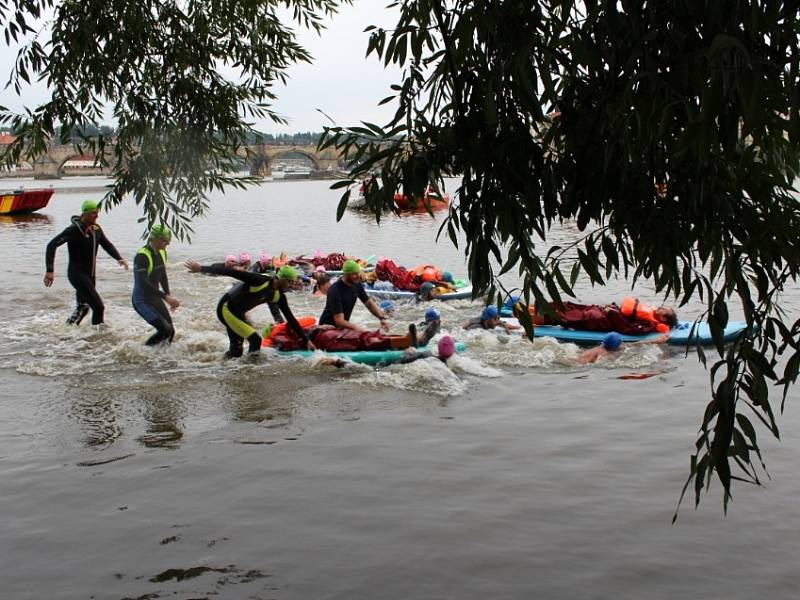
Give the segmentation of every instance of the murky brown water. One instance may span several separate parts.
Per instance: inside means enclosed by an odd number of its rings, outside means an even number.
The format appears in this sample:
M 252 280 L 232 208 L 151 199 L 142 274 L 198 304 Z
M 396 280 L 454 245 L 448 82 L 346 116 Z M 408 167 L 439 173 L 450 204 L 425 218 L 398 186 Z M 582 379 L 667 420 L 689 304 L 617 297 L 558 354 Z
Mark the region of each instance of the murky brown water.
M 402 265 L 431 260 L 464 277 L 463 256 L 447 242 L 434 242 L 440 219 L 387 217 L 378 228 L 369 216 L 351 212 L 335 224 L 337 196 L 325 182 L 277 182 L 215 198 L 208 219 L 197 223 L 193 245 L 176 242 L 170 247 L 170 277 L 174 293 L 184 304 L 175 317 L 178 336 L 172 348 L 155 352 L 142 346 L 150 329 L 130 308 L 131 276 L 106 257 L 99 259 L 99 290 L 107 305 L 107 332 L 64 326 L 74 298 L 65 276 L 66 248 L 59 251 L 56 286 L 47 290 L 42 284 L 44 244 L 60 230 L 97 181 L 67 180 L 40 217 L 0 220 L 0 278 L 5 304 L 0 321 L 0 512 L 0 597 L 13 599 L 134 598 L 422 599 L 447 598 L 795 598 L 800 581 L 795 559 L 800 549 L 800 486 L 794 472 L 798 453 L 796 390 L 780 423 L 784 440 L 778 444 L 759 431 L 772 478 L 760 489 L 737 485 L 729 515 L 724 518 L 716 489 L 696 513 L 688 501 L 674 527 L 670 523 L 708 393 L 707 376 L 694 357 L 645 347 L 614 362 L 583 368 L 570 367 L 576 348 L 542 340 L 533 345 L 502 336 L 457 332 L 469 346 L 452 371 L 427 361 L 379 370 L 355 367 L 328 371 L 310 363 L 266 357 L 261 363 L 221 363 L 227 339 L 213 312 L 230 280 L 190 275 L 180 265 L 189 257 L 210 263 L 230 253 L 341 251 L 390 256 Z M 140 246 L 136 207 L 124 206 L 100 217 L 107 234 L 128 258 Z M 450 330 L 479 310 L 466 301 L 439 306 Z M 612 282 L 608 289 L 581 289 L 584 299 L 613 300 L 627 292 L 624 282 Z M 296 314 L 318 314 L 323 302 L 302 293 L 290 298 Z M 425 306 L 400 305 L 395 326 L 420 318 Z M 657 376 L 636 382 L 617 379 L 626 372 L 661 371 Z M 796 312 L 800 295 L 791 289 L 785 301 Z M 554 239 L 569 240 L 575 233 L 566 227 Z M 255 310 L 255 321 L 267 319 L 266 309 Z M 693 317 L 701 308 L 691 305 L 683 314 Z

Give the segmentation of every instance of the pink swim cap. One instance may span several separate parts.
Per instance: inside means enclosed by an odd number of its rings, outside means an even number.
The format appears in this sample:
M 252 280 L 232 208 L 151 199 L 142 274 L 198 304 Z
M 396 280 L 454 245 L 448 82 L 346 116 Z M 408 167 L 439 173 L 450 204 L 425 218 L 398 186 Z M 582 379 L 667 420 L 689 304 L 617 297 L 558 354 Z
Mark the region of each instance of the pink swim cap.
M 241 252 L 239 256 L 239 262 L 242 263 L 249 263 L 253 260 L 252 259 L 251 255 L 245 252 Z
M 324 273 L 326 272 L 326 268 L 322 265 L 318 265 L 315 269 L 316 272 Z
M 262 251 L 259 258 L 259 262 L 264 266 L 272 262 L 272 255 L 269 254 Z
M 238 260 L 236 256 L 231 254 L 225 257 L 225 261 L 223 261 L 227 263 L 230 262 L 238 262 Z
M 450 336 L 443 336 L 438 343 L 438 353 L 439 357 L 443 359 L 447 359 L 452 356 L 455 352 L 455 340 Z

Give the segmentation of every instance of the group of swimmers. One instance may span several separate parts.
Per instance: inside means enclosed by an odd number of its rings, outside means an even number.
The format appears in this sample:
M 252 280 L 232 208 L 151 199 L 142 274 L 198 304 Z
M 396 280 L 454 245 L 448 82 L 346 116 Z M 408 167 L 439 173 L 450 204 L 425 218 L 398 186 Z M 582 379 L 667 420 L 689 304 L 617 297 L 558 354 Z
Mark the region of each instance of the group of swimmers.
M 361 279 L 361 266 L 354 260 L 345 261 L 340 278 L 334 283 L 319 274 L 316 279 L 317 290 L 325 293 L 326 303 L 317 328 L 309 332 L 302 328 L 289 307 L 285 293 L 299 284 L 301 275 L 296 268 L 286 264 L 273 271 L 261 272 L 261 268 L 246 269 L 240 256 L 235 265 L 215 264 L 205 266 L 195 261 L 186 261 L 186 266 L 190 272 L 232 277 L 240 282 L 224 294 L 217 304 L 217 316 L 226 328 L 230 342 L 226 357 L 237 357 L 243 354 L 245 341 L 251 353 L 260 351 L 262 338 L 247 320 L 247 311 L 266 302 L 286 320 L 288 336 L 283 345 L 287 349 L 294 346 L 310 349 L 402 349 L 424 345 L 439 330 L 431 325 L 418 334 L 412 323 L 406 335 L 388 335 L 388 316 L 376 302 L 368 297 Z M 91 309 L 93 325 L 101 326 L 104 322 L 104 304 L 96 290 L 96 256 L 100 246 L 126 269 L 130 267 L 98 225 L 99 203 L 89 199 L 81 204 L 81 214 L 72 218 L 69 226 L 49 242 L 46 251 L 44 285 L 50 287 L 54 280 L 54 261 L 57 248 L 67 243 L 69 253 L 68 278 L 76 291 L 76 308 L 67 323 L 79 324 Z M 171 231 L 163 225 L 156 225 L 149 231 L 147 243 L 137 251 L 134 263 L 133 308 L 157 331 L 144 343 L 151 345 L 172 342 L 175 332 L 170 313 L 181 305 L 171 294 L 166 269 L 167 255 L 166 250 L 172 239 Z M 349 320 L 357 298 L 361 299 L 373 315 L 378 318 L 384 331 L 367 331 Z
M 247 312 L 262 304 L 268 304 L 276 319 L 287 324 L 286 331 L 273 337 L 274 347 L 285 350 L 296 349 L 342 351 L 403 349 L 425 346 L 441 327 L 439 312 L 429 308 L 420 327 L 411 322 L 405 335 L 389 335 L 389 318 L 394 305 L 389 301 L 378 303 L 366 293 L 362 266 L 352 258 L 343 262 L 340 277 L 334 282 L 322 269 L 306 275 L 290 264 L 278 266 L 264 253 L 254 265 L 249 255 L 244 253 L 239 256 L 231 255 L 223 262 L 204 266 L 194 260 L 184 263 L 190 272 L 235 278 L 239 282 L 222 296 L 217 305 L 217 318 L 225 326 L 229 339 L 228 358 L 243 356 L 246 341 L 249 353 L 260 352 L 263 337 L 247 320 Z M 93 325 L 103 325 L 104 305 L 95 288 L 95 266 L 98 247 L 102 248 L 127 270 L 129 266 L 98 225 L 99 203 L 89 199 L 81 204 L 81 214 L 72 218 L 69 226 L 49 242 L 46 249 L 44 285 L 50 287 L 54 280 L 54 260 L 57 247 L 67 243 L 69 252 L 67 277 L 76 290 L 76 307 L 67 322 L 78 325 L 91 309 Z M 135 254 L 132 304 L 136 312 L 156 330 L 144 343 L 151 345 L 172 342 L 175 332 L 170 313 L 181 305 L 171 294 L 166 270 L 167 250 L 172 238 L 171 230 L 161 224 L 150 228 L 147 243 Z M 678 321 L 672 309 L 648 309 L 633 299 L 626 299 L 621 306 L 581 305 L 566 303 L 560 311 L 548 310 L 540 314 L 531 306 L 529 318 L 533 324 L 557 324 L 586 329 L 610 331 L 600 348 L 613 352 L 621 346 L 618 331 L 626 333 L 666 332 Z M 317 293 L 325 296 L 326 303 L 317 326 L 305 330 L 291 312 L 286 294 L 300 285 L 303 279 L 314 280 Z M 496 305 L 487 305 L 479 316 L 464 324 L 465 329 L 502 327 L 508 332 L 521 327 L 502 322 Z M 379 320 L 380 330 L 368 330 L 349 319 L 358 300 Z M 452 355 L 453 340 L 447 336 L 440 353 Z M 601 354 L 597 350 L 583 362 L 592 362 Z M 520 303 L 514 303 L 515 310 L 525 310 Z

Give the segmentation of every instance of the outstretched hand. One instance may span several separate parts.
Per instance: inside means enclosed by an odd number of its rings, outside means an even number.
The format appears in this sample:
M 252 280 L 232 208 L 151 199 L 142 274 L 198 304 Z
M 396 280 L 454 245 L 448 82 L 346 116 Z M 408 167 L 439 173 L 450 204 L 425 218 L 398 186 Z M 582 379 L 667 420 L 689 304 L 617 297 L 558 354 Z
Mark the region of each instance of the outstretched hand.
M 201 268 L 202 265 L 198 262 L 196 261 L 188 260 L 184 263 L 188 270 L 194 273 L 200 272 Z
M 51 272 L 47 272 L 44 277 L 44 283 L 45 287 L 50 287 L 53 285 L 54 277 L 54 273 Z

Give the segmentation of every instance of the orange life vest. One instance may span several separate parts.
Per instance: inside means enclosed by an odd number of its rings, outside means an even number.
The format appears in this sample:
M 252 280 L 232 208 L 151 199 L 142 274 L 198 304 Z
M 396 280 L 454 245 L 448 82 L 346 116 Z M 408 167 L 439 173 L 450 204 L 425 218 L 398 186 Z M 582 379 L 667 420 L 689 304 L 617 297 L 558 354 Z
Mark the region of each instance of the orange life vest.
M 262 347 L 268 347 L 272 346 L 274 337 L 278 334 L 285 333 L 288 328 L 288 323 L 284 322 L 275 324 L 274 323 L 268 336 L 262 339 Z M 301 328 L 306 329 L 315 325 L 317 321 L 315 317 L 311 316 L 305 316 L 297 318 L 298 323 L 300 324 Z
M 656 331 L 660 333 L 665 333 L 669 331 L 669 327 L 664 323 L 660 322 L 654 315 L 654 310 L 651 306 L 641 303 L 637 298 L 631 297 L 625 297 L 620 304 L 620 313 L 625 316 L 640 321 L 652 322 Z
M 420 277 L 423 282 L 434 282 L 442 280 L 442 272 L 433 265 L 422 264 L 424 265 L 419 265 L 413 269 L 414 274 L 419 277 Z

